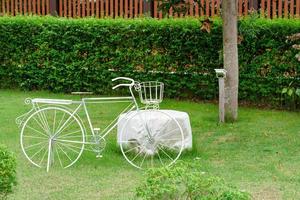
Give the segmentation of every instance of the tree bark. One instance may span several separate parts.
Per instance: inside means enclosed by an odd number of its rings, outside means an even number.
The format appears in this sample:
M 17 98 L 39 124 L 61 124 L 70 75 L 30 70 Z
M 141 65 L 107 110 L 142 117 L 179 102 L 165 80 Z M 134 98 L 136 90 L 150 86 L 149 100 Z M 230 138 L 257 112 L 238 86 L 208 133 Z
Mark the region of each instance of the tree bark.
M 238 91 L 239 77 L 238 60 L 237 37 L 238 36 L 237 29 L 237 0 L 223 0 L 222 3 L 223 32 L 223 49 L 224 67 L 227 72 L 227 76 L 225 82 L 225 122 L 231 122 L 236 121 L 238 116 Z

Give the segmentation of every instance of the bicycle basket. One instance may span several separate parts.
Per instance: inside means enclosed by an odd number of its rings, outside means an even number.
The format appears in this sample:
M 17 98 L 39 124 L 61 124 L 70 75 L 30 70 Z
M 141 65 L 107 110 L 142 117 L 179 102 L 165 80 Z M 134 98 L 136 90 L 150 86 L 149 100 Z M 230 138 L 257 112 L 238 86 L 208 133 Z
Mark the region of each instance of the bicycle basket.
M 150 81 L 146 82 L 143 82 L 139 83 L 139 88 L 138 90 L 141 103 L 149 105 L 150 104 L 157 104 L 161 103 L 163 99 L 164 85 L 162 82 L 154 81 Z

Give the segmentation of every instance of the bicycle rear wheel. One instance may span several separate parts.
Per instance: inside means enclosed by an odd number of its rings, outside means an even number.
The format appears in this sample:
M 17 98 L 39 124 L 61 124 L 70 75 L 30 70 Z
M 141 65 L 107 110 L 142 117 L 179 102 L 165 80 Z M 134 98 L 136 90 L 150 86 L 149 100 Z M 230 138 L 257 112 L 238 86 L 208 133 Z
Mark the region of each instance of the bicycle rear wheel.
M 130 116 L 125 123 L 120 134 L 120 140 L 119 142 L 122 153 L 126 160 L 133 166 L 137 168 L 142 169 L 157 167 L 168 167 L 175 163 L 181 154 L 184 146 L 184 137 L 182 129 L 177 120 L 165 112 L 158 110 L 145 110 L 141 111 L 138 111 Z
M 41 168 L 46 168 L 48 172 L 50 167 L 51 166 L 57 165 L 63 168 L 67 168 L 73 165 L 79 158 L 83 152 L 85 140 L 85 132 L 83 127 L 79 120 L 69 111 L 60 107 L 46 107 L 38 110 L 28 117 L 21 130 L 20 141 L 22 150 L 28 160 L 34 165 Z

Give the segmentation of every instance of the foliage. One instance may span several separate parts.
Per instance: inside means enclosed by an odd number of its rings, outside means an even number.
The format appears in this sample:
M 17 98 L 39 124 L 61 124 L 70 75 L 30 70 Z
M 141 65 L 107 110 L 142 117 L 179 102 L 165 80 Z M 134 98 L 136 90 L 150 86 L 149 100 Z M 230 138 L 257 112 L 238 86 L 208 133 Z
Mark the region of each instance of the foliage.
M 5 198 L 8 194 L 12 192 L 12 189 L 15 184 L 16 186 L 16 159 L 12 153 L 8 151 L 5 147 L 1 146 L 0 147 L 0 199 L 3 198 Z
M 295 108 L 297 100 L 300 98 L 300 88 L 299 84 L 295 84 L 295 81 L 291 81 L 288 86 L 283 88 L 282 91 L 283 96 L 284 98 L 282 99 L 288 102 L 291 102 L 292 106 L 289 107 Z M 293 49 L 300 50 L 300 33 L 295 33 L 297 34 L 294 34 L 286 37 L 290 41 L 299 41 L 298 44 L 294 44 L 292 47 Z M 298 52 L 295 56 L 295 57 L 299 62 L 300 60 L 300 52 Z M 298 82 L 300 81 L 296 79 Z M 295 73 L 297 73 L 296 71 Z
M 166 199 L 170 200 L 174 199 L 179 200 L 179 199 L 192 200 L 246 200 L 250 199 L 250 195 L 248 193 L 240 191 L 233 187 L 226 185 L 224 181 L 218 177 L 212 176 L 207 173 L 202 171 L 198 161 L 192 162 L 180 162 L 171 168 L 165 168 L 151 169 L 146 172 L 146 180 L 137 188 L 136 192 L 137 196 L 146 199 L 152 200 Z
M 291 47 L 297 50 L 300 50 L 300 33 L 296 33 L 298 34 L 294 34 L 290 36 L 287 36 L 287 39 L 293 41 L 294 41 L 298 40 L 298 42 L 299 40 L 298 44 L 295 44 Z M 300 61 L 300 51 L 299 52 L 299 53 L 295 55 L 297 56 L 295 56 L 298 61 Z
M 17 87 L 28 90 L 49 90 L 54 92 L 91 91 L 102 94 L 111 93 L 111 78 L 119 75 L 132 77 L 138 80 L 153 79 L 165 82 L 166 88 L 166 96 L 176 98 L 188 98 L 210 100 L 217 98 L 217 80 L 214 72 L 214 68 L 222 68 L 222 27 L 221 20 L 215 18 L 209 32 L 200 30 L 198 19 L 165 19 L 161 20 L 149 19 L 136 19 L 132 20 L 118 19 L 66 19 L 50 17 L 0 17 L 0 88 Z M 257 103 L 267 103 L 273 105 L 280 105 L 281 89 L 299 77 L 300 65 L 294 57 L 297 51 L 291 48 L 291 41 L 286 42 L 285 36 L 300 32 L 300 20 L 284 20 L 246 19 L 239 22 L 239 33 L 240 37 L 239 54 L 240 76 L 239 99 Z M 299 87 L 299 80 L 294 82 Z
M 291 82 L 290 82 L 288 86 L 283 88 L 282 91 L 283 96 L 283 100 L 290 102 L 292 106 L 290 106 L 290 107 L 295 109 L 297 100 L 300 98 L 300 87 L 297 88 L 295 85 L 296 85 L 294 81 L 293 81 Z

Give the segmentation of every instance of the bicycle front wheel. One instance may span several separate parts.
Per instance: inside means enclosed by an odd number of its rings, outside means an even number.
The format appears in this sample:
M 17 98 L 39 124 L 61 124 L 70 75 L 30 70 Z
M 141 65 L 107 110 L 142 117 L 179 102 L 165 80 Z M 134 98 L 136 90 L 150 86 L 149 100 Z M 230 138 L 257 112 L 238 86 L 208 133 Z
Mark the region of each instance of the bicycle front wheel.
M 184 137 L 182 129 L 177 120 L 166 112 L 158 110 L 144 110 L 142 111 L 138 111 L 131 115 L 124 124 L 124 125 L 120 134 L 120 140 L 119 142 L 122 153 L 126 160 L 133 166 L 137 168 L 143 169 L 157 167 L 168 167 L 175 163 L 181 154 L 184 146 Z
M 38 110 L 28 117 L 21 130 L 20 141 L 22 150 L 28 160 L 34 165 L 41 168 L 46 168 L 48 172 L 50 167 L 57 165 L 63 168 L 67 168 L 73 165 L 79 158 L 83 152 L 85 140 L 85 134 L 83 126 L 77 118 L 68 110 L 60 107 L 47 107 Z

